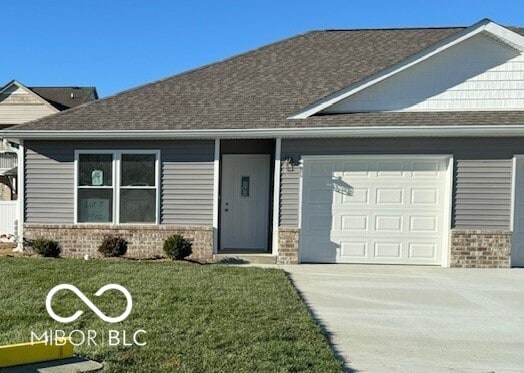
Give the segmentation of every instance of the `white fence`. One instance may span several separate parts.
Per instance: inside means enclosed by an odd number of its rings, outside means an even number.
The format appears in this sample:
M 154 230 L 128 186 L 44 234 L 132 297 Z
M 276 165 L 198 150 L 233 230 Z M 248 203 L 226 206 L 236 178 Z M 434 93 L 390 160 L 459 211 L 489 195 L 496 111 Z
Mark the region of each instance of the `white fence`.
M 13 153 L 0 153 L 0 169 L 5 169 L 7 170 L 13 168 L 17 166 L 17 155 Z
M 4 234 L 8 234 L 15 235 L 15 228 L 17 217 L 18 201 L 0 201 L 0 235 Z

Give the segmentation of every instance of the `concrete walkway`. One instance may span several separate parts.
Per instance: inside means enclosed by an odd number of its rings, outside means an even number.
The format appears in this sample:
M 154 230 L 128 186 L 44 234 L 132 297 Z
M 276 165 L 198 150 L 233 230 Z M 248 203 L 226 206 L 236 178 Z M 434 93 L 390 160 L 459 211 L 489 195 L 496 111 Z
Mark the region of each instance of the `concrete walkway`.
M 279 266 L 288 272 L 317 318 L 327 329 L 337 350 L 346 361 L 349 371 L 374 372 L 524 372 L 524 269 L 499 270 L 473 269 L 450 269 L 434 267 L 351 265 L 302 265 L 298 266 Z

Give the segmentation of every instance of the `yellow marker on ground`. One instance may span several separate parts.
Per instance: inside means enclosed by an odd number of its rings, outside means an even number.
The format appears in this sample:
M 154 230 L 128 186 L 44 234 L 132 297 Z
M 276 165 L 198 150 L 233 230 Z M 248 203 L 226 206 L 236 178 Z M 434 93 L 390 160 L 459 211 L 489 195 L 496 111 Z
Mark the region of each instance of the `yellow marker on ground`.
M 32 343 L 24 343 L 0 346 L 0 368 L 26 364 L 49 361 L 63 359 L 73 357 L 73 346 L 69 338 L 64 338 L 55 340 L 55 344 L 47 344 L 43 341 Z

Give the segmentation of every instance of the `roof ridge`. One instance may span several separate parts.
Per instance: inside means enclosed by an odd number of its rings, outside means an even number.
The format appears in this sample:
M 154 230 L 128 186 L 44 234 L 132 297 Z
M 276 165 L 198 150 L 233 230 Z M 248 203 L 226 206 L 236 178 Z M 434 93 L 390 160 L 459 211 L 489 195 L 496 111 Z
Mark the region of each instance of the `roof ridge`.
M 96 86 L 26 86 L 29 88 L 96 88 Z
M 407 30 L 405 31 L 414 30 L 440 30 L 459 29 L 463 29 L 469 26 L 446 26 L 448 27 L 442 26 L 443 27 L 436 26 L 420 27 L 397 27 L 375 28 L 341 28 L 339 29 L 337 28 L 317 30 L 316 31 L 326 32 L 330 32 L 361 31 L 400 31 Z

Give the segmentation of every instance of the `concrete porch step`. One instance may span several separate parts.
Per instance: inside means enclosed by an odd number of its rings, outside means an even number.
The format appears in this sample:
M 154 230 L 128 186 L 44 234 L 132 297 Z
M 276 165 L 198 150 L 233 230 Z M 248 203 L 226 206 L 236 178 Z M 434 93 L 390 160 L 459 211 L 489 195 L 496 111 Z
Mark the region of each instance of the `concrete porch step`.
M 263 253 L 244 254 L 246 253 L 220 253 L 213 256 L 215 262 L 223 264 L 276 264 L 276 256 L 271 254 Z

